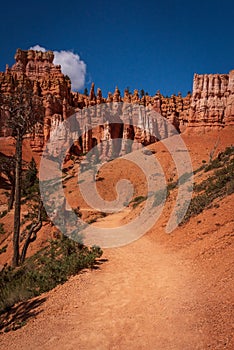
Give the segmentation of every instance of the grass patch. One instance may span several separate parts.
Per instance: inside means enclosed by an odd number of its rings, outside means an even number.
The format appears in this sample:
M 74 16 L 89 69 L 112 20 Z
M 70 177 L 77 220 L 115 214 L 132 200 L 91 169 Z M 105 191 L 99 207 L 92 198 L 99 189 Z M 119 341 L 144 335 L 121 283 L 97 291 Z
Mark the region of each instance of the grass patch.
M 234 147 L 229 147 L 223 152 L 219 154 L 217 158 L 213 160 L 209 166 L 204 169 L 204 173 L 205 172 L 215 169 L 213 175 L 208 178 L 200 183 L 194 186 L 194 191 L 198 193 L 191 201 L 187 212 L 182 222 L 183 223 L 187 222 L 191 217 L 199 214 L 206 208 L 211 207 L 213 201 L 218 198 L 222 198 L 233 193 L 234 193 L 234 157 L 233 159 L 234 151 Z
M 16 303 L 20 301 L 25 301 L 32 297 L 37 296 L 52 289 L 57 285 L 66 282 L 70 275 L 74 275 L 84 268 L 94 268 L 96 263 L 96 259 L 101 257 L 102 251 L 99 247 L 95 246 L 88 248 L 64 236 L 62 238 L 51 241 L 48 247 L 44 248 L 33 256 L 27 259 L 23 265 L 17 268 L 13 268 L 9 266 L 5 267 L 0 273 L 0 312 L 2 312 Z

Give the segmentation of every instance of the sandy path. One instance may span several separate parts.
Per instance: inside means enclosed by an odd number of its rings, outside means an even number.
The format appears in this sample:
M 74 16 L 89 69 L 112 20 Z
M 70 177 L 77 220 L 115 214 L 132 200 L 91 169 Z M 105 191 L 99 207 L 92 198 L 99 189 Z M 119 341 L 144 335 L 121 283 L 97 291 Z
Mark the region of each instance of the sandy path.
M 80 349 L 98 349 L 102 350 L 109 349 L 182 349 L 204 349 L 202 333 L 197 327 L 196 300 L 196 289 L 191 281 L 192 271 L 188 261 L 182 259 L 178 253 L 167 253 L 159 246 L 146 236 L 125 247 L 105 251 L 104 258 L 108 259 L 99 270 L 87 272 L 73 277 L 65 284 L 46 294 L 47 300 L 38 308 L 44 311 L 40 313 L 33 319 L 29 320 L 26 326 L 14 332 L 2 335 L 0 339 L 1 349 Z M 109 217 L 103 219 L 105 226 L 118 225 L 125 214 L 114 214 L 111 221 Z M 101 225 L 100 221 L 95 225 Z

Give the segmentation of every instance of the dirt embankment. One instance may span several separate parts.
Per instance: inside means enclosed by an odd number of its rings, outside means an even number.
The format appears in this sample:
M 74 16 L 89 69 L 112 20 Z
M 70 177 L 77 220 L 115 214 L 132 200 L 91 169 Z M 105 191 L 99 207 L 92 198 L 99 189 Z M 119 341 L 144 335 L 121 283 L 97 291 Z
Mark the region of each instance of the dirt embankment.
M 170 205 L 166 206 L 163 214 L 153 228 L 140 239 L 123 247 L 105 250 L 103 258 L 108 260 L 99 265 L 99 269 L 85 272 L 71 278 L 68 282 L 41 296 L 33 304 L 29 302 L 17 307 L 12 317 L 28 317 L 27 324 L 16 331 L 0 335 L 0 349 L 41 349 L 50 350 L 54 349 L 105 350 L 145 349 L 166 350 L 188 350 L 192 349 L 205 350 L 230 350 L 234 348 L 232 303 L 233 299 L 233 250 L 234 220 L 232 206 L 234 195 L 230 195 L 219 202 L 219 207 L 210 208 L 190 220 L 186 225 L 179 227 L 171 234 L 166 234 L 164 230 L 169 213 Z M 195 169 L 201 165 L 203 159 L 207 161 L 218 136 L 220 140 L 216 152 L 231 144 L 230 137 L 222 138 L 214 133 L 209 135 L 202 144 L 196 136 L 183 136 L 189 148 Z M 111 228 L 124 223 L 128 212 L 121 215 L 117 214 L 100 219 L 96 224 Z M 162 161 L 166 159 L 165 153 L 157 149 Z M 28 305 L 28 316 L 25 311 Z

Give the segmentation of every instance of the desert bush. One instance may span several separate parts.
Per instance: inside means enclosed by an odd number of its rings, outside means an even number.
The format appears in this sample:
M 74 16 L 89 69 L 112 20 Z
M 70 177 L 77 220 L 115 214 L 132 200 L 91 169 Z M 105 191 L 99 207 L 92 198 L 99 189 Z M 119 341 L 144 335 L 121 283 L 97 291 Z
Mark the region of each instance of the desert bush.
M 44 292 L 48 291 L 57 285 L 63 283 L 72 275 L 76 274 L 81 270 L 85 268 L 94 268 L 98 258 L 102 257 L 102 250 L 96 246 L 89 248 L 79 243 L 75 242 L 64 236 L 59 239 L 50 241 L 48 246 L 37 253 L 33 256 L 25 260 L 24 264 L 18 268 L 13 268 L 9 266 L 5 267 L 0 273 L 0 312 L 20 301 L 26 300 L 34 296 L 37 296 Z
M 184 218 L 182 223 L 188 221 L 191 216 L 195 216 L 202 212 L 205 208 L 209 207 L 214 200 L 234 193 L 234 160 L 232 156 L 234 152 L 234 147 L 229 147 L 223 152 L 219 154 L 217 158 L 212 161 L 209 169 L 216 169 L 211 177 L 194 186 L 194 192 L 201 192 L 194 197 L 191 201 L 187 212 Z M 203 170 L 206 172 L 208 167 Z
M 211 163 L 206 166 L 208 167 L 205 167 L 204 171 L 207 172 L 213 169 L 214 169 L 218 168 L 222 166 L 222 161 L 221 163 L 220 159 L 216 158 L 214 160 L 210 162 Z
M 219 153 L 217 157 L 213 160 L 206 166 L 204 171 L 207 172 L 214 169 L 220 168 L 225 165 L 226 162 L 231 160 L 231 156 L 233 156 L 234 154 L 234 147 L 232 146 L 228 147 L 224 150 L 225 151 Z
M 191 216 L 195 216 L 199 214 L 210 204 L 211 200 L 207 195 L 206 193 L 197 196 L 193 198 L 192 199 L 190 203 L 189 207 L 186 214 L 183 219 L 181 223 L 184 223 L 188 221 Z
M 167 191 L 169 192 L 173 190 L 178 187 L 178 181 L 173 181 L 175 182 L 169 182 L 167 186 Z
M 38 192 L 39 185 L 38 182 L 37 173 L 38 173 L 35 160 L 32 158 L 28 165 L 28 167 L 26 171 L 25 170 L 22 176 L 22 196 L 26 196 L 26 197 L 30 198 L 31 195 L 37 192 Z
M 136 208 L 137 206 L 148 198 L 147 196 L 138 196 L 134 198 L 130 203 L 133 203 L 133 208 Z

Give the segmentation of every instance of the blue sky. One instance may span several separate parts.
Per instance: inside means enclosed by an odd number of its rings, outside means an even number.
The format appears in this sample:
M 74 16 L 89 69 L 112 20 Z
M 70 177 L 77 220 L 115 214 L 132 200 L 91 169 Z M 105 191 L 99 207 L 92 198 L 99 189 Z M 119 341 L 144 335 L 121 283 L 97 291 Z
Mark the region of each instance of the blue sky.
M 193 73 L 227 73 L 234 68 L 234 0 L 196 0 L 192 1 L 177 0 L 113 1 L 101 0 L 75 1 L 71 0 L 65 2 L 40 0 L 39 2 L 22 0 L 5 2 L 0 5 L 1 13 L 0 30 L 1 34 L 0 45 L 0 70 L 4 72 L 6 63 L 12 65 L 14 61 L 13 57 L 17 48 L 27 49 L 37 44 L 47 49 L 58 50 L 69 50 L 79 55 L 86 65 L 85 87 L 90 88 L 91 81 L 95 81 L 95 86 L 101 88 L 105 96 L 118 85 L 123 95 L 124 88 L 129 87 L 132 92 L 135 88 L 142 89 L 153 95 L 158 89 L 165 95 L 170 95 L 179 91 L 184 95 L 192 88 Z

